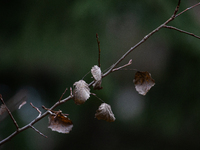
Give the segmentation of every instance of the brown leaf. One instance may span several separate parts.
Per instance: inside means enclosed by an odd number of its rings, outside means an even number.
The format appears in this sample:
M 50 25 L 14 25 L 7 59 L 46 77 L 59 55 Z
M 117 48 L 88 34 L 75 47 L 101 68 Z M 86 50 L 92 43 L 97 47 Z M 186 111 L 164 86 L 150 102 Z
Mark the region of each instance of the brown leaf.
M 50 114 L 48 118 L 49 118 L 49 124 L 48 128 L 50 128 L 53 130 L 51 131 L 56 131 L 60 133 L 69 133 L 72 129 L 73 125 L 72 121 L 68 118 L 66 114 L 64 114 L 60 111 L 52 111 L 58 113 L 56 114 L 54 113 Z
M 99 120 L 104 120 L 108 122 L 114 122 L 115 120 L 115 118 L 110 106 L 111 105 L 105 104 L 107 103 L 102 103 L 99 107 L 97 111 L 96 112 L 95 117 Z
M 77 105 L 83 104 L 90 96 L 90 88 L 89 88 L 87 83 L 83 80 L 79 80 L 79 81 L 74 83 L 75 89 L 73 90 L 74 100 Z
M 135 77 L 133 81 L 135 85 L 136 91 L 138 91 L 138 93 L 142 95 L 146 95 L 146 94 L 150 89 L 151 87 L 155 85 L 155 82 L 153 78 L 152 80 L 151 74 L 146 71 L 144 72 L 137 71 L 135 75 Z
M 101 85 L 102 79 L 102 73 L 100 67 L 99 67 L 96 65 L 92 67 L 91 72 L 94 78 L 94 82 L 95 81 L 93 85 L 93 88 L 96 89 L 102 89 Z

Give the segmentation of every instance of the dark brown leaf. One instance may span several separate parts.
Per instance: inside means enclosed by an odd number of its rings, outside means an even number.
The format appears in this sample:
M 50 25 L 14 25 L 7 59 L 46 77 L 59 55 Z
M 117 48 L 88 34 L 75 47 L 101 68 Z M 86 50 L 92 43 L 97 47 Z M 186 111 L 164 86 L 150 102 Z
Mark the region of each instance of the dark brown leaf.
M 137 92 L 138 90 L 138 93 L 142 95 L 146 95 L 146 94 L 150 89 L 151 87 L 155 85 L 155 82 L 153 78 L 152 80 L 151 74 L 148 72 L 147 71 L 143 72 L 137 71 L 135 75 L 134 81 L 133 79 L 135 86 Z
M 49 118 L 49 124 L 48 128 L 50 128 L 53 130 L 51 131 L 56 131 L 60 133 L 69 133 L 72 129 L 73 125 L 72 121 L 68 118 L 66 114 L 64 114 L 60 111 L 51 111 L 55 113 L 50 114 L 48 118 Z
M 115 120 L 115 118 L 110 106 L 111 105 L 105 104 L 107 103 L 102 103 L 99 107 L 97 111 L 96 112 L 95 117 L 99 120 L 104 120 L 108 122 L 114 122 Z

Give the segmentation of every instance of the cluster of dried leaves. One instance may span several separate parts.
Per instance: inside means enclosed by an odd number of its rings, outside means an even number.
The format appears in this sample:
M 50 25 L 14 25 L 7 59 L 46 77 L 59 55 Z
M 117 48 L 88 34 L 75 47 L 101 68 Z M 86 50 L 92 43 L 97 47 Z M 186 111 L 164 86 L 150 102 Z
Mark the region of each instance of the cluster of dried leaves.
M 68 133 L 72 130 L 73 124 L 71 120 L 69 119 L 67 114 L 63 114 L 61 110 L 57 111 L 50 110 L 49 121 L 49 128 L 53 129 L 52 130 L 52 131 L 56 131 L 60 133 Z M 152 86 L 154 86 L 155 82 L 151 77 L 150 73 L 137 71 L 135 75 L 134 81 L 136 90 L 139 94 L 144 95 L 149 91 Z M 90 88 L 88 84 L 83 80 L 79 80 L 73 84 L 74 88 L 72 93 L 74 97 L 73 98 L 75 104 L 80 105 L 85 103 L 90 97 Z M 104 102 L 100 105 L 95 114 L 95 118 L 99 120 L 104 120 L 108 122 L 113 122 L 115 121 L 115 117 L 111 109 L 110 105 Z M 96 65 L 92 67 L 91 72 L 92 75 L 94 79 L 94 83 L 92 85 L 94 90 L 98 89 L 98 90 L 102 89 L 101 85 L 102 81 L 102 75 L 103 75 L 100 68 Z
M 48 129 L 49 127 L 52 131 L 56 131 L 60 133 L 68 133 L 72 130 L 73 126 L 73 122 L 69 119 L 68 114 L 64 114 L 61 110 L 57 111 L 52 110 L 47 108 L 44 106 L 42 107 L 49 112 L 49 124 Z M 91 94 L 94 95 L 96 94 L 90 92 L 90 88 L 88 84 L 83 80 L 79 80 L 73 84 L 73 91 L 71 88 L 71 95 L 75 103 L 75 104 L 79 105 L 83 104 L 89 99 Z M 133 81 L 135 85 L 136 90 L 139 94 L 144 95 L 149 91 L 152 86 L 154 86 L 155 82 L 151 77 L 150 73 L 137 71 L 135 74 L 134 80 Z M 113 122 L 115 121 L 115 117 L 111 109 L 110 105 L 104 102 L 103 102 L 96 111 L 95 116 L 98 120 L 104 120 L 108 122 Z M 96 65 L 94 65 L 91 69 L 91 71 L 92 77 L 94 81 L 92 85 L 93 89 L 96 90 L 101 90 L 102 88 L 101 84 L 102 82 L 103 74 L 100 67 Z M 7 112 L 6 105 L 3 103 L 0 107 L 0 115 L 1 115 Z M 132 60 L 130 60 L 129 63 L 121 67 L 113 69 L 113 71 L 119 70 L 127 66 L 132 64 Z M 26 101 L 22 101 L 18 108 L 19 109 L 24 105 L 26 104 Z M 36 109 L 39 113 L 39 117 L 41 115 L 41 111 L 39 109 L 32 105 L 32 103 L 31 102 L 32 107 Z

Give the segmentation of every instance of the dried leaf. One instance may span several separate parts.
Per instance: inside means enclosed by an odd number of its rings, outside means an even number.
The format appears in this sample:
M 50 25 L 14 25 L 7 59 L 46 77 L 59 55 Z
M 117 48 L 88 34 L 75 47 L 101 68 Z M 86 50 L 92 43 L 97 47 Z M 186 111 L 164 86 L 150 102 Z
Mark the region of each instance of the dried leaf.
M 48 118 L 49 118 L 49 124 L 48 128 L 52 129 L 52 131 L 56 131 L 60 133 L 68 133 L 72 130 L 73 124 L 71 120 L 67 117 L 68 116 L 64 114 L 60 111 L 57 111 L 57 114 L 50 114 Z
M 107 103 L 102 103 L 99 107 L 97 111 L 96 112 L 95 117 L 99 120 L 104 120 L 108 122 L 114 122 L 115 120 L 115 118 L 110 106 L 111 105 L 105 104 Z
M 87 83 L 83 80 L 81 80 L 79 81 L 74 83 L 75 89 L 73 90 L 74 100 L 77 105 L 83 104 L 90 96 L 90 88 L 89 88 Z
M 5 114 L 3 113 L 7 112 L 5 104 L 2 104 L 0 107 L 0 115 Z
M 93 85 L 93 88 L 96 89 L 102 89 L 101 85 L 102 79 L 102 73 L 100 67 L 99 67 L 96 65 L 92 67 L 91 72 L 94 78 L 94 82 L 95 81 Z
M 135 75 L 135 77 L 133 81 L 135 85 L 136 91 L 138 91 L 138 93 L 142 95 L 146 95 L 146 94 L 150 89 L 151 87 L 155 85 L 155 82 L 153 78 L 152 80 L 151 74 L 148 72 L 147 71 L 143 72 L 137 71 Z

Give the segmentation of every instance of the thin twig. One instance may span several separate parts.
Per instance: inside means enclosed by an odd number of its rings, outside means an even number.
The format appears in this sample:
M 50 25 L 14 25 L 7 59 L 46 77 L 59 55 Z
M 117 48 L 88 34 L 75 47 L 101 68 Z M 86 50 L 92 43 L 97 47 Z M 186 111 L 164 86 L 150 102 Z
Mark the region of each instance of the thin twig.
M 19 127 L 11 112 L 6 105 L 3 99 L 1 94 L 0 93 L 0 98 L 6 109 L 10 116 L 13 121 L 14 125 L 15 125 L 18 131 Z
M 30 104 L 31 106 L 39 112 L 39 114 L 37 118 L 41 116 L 41 111 L 31 103 Z
M 200 39 L 200 36 L 198 36 L 193 33 L 188 32 L 175 27 L 171 26 L 170 26 L 164 25 L 166 26 L 162 26 L 169 29 L 173 29 L 182 33 L 187 34 L 189 35 L 197 38 Z
M 90 94 L 94 96 L 102 102 L 105 103 L 105 102 L 94 93 L 92 93 Z
M 100 46 L 100 42 L 98 38 L 99 38 L 98 34 L 96 32 L 96 36 L 98 47 L 98 66 L 100 67 L 101 66 L 100 61 L 100 57 L 101 51 Z
M 60 101 L 68 89 L 67 87 L 64 92 L 62 94 L 59 100 L 59 103 Z
M 179 16 L 183 13 L 199 5 L 200 5 L 200 2 L 192 6 L 187 8 L 175 16 L 175 18 Z
M 33 126 L 29 126 L 36 131 L 38 133 L 46 138 L 48 137 L 42 133 Z
M 128 63 L 124 65 L 119 67 L 112 70 L 112 72 L 117 71 L 132 64 L 132 59 L 130 59 Z
M 178 12 L 181 1 L 182 0 L 179 0 L 176 8 L 175 9 L 174 14 L 172 16 L 173 20 L 176 16 L 177 12 Z

